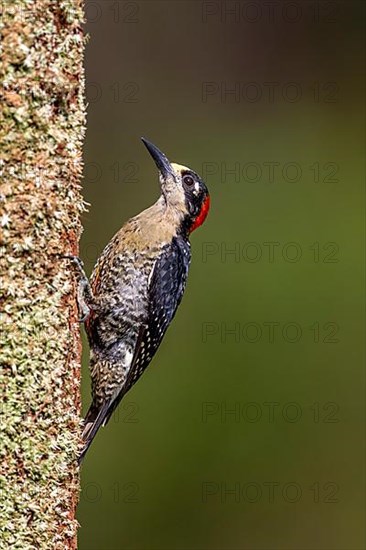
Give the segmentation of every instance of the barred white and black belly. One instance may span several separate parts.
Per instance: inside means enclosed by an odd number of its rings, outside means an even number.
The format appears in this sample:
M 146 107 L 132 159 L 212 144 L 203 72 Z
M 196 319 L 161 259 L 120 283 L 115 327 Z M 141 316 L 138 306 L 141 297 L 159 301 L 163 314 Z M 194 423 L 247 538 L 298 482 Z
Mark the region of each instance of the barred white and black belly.
M 152 249 L 141 254 L 125 251 L 114 257 L 112 266 L 105 257 L 105 270 L 102 264 L 93 275 L 92 280 L 98 277 L 98 269 L 103 271 L 99 279 L 103 286 L 94 285 L 98 309 L 90 318 L 86 326 L 91 348 L 91 367 L 93 398 L 95 404 L 111 400 L 115 408 L 123 396 L 138 379 L 150 362 L 158 348 L 183 296 L 187 278 L 191 254 L 189 241 L 178 235 L 159 249 Z

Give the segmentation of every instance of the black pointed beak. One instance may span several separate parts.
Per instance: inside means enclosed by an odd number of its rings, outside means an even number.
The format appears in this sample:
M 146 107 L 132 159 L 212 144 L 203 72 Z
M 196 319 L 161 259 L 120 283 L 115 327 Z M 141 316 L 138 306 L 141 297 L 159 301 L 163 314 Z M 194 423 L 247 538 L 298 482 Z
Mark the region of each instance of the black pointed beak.
M 142 142 L 143 142 L 153 159 L 157 167 L 164 179 L 166 179 L 170 176 L 175 179 L 175 174 L 170 162 L 167 158 L 164 153 L 163 153 L 153 144 L 146 139 L 141 137 Z

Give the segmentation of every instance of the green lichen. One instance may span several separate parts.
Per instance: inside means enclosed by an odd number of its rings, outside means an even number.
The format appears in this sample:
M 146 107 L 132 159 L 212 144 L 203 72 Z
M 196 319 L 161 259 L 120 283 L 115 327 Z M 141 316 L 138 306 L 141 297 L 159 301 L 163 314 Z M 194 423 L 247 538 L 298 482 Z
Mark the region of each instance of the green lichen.
M 85 41 L 82 30 L 84 16 L 82 0 L 8 0 L 1 4 L 1 38 L 2 48 L 1 79 L 3 83 L 1 102 L 0 150 L 1 174 L 0 200 L 1 270 L 1 330 L 0 334 L 1 362 L 0 382 L 1 404 L 0 484 L 1 488 L 0 538 L 4 547 L 18 549 L 75 548 L 77 524 L 74 513 L 78 498 L 79 482 L 76 460 L 80 435 L 80 340 L 75 303 L 75 284 L 68 265 L 59 255 L 77 252 L 81 230 L 80 215 L 84 207 L 80 191 L 82 167 L 82 146 L 85 128 L 84 82 L 83 59 Z

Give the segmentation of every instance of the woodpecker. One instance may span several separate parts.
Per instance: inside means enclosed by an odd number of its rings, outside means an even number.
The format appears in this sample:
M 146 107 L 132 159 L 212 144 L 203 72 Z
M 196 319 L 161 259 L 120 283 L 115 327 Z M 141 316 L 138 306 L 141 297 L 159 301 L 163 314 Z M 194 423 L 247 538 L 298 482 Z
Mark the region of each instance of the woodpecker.
M 158 169 L 161 192 L 159 199 L 151 206 L 125 223 L 105 248 L 97 262 L 89 282 L 84 272 L 81 260 L 76 257 L 71 257 L 79 272 L 78 303 L 90 346 L 90 368 L 92 384 L 92 402 L 84 421 L 83 436 L 83 447 L 79 461 L 83 458 L 100 427 L 106 425 L 117 406 L 128 391 L 137 381 L 153 358 L 180 303 L 185 289 L 191 257 L 189 235 L 205 221 L 210 205 L 210 199 L 207 187 L 199 175 L 189 168 L 169 161 L 159 149 L 146 139 L 141 138 Z

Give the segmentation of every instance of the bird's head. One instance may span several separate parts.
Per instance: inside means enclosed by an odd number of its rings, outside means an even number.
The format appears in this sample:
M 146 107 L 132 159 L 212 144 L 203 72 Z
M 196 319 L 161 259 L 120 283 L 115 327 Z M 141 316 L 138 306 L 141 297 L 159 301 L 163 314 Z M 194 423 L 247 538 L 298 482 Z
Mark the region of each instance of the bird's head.
M 182 228 L 189 233 L 201 225 L 206 220 L 210 205 L 210 198 L 208 190 L 205 184 L 198 174 L 186 166 L 170 162 L 164 154 L 154 145 L 144 138 L 141 138 L 153 159 L 159 171 L 159 177 L 162 194 L 167 205 L 175 209 L 181 214 L 182 222 Z

